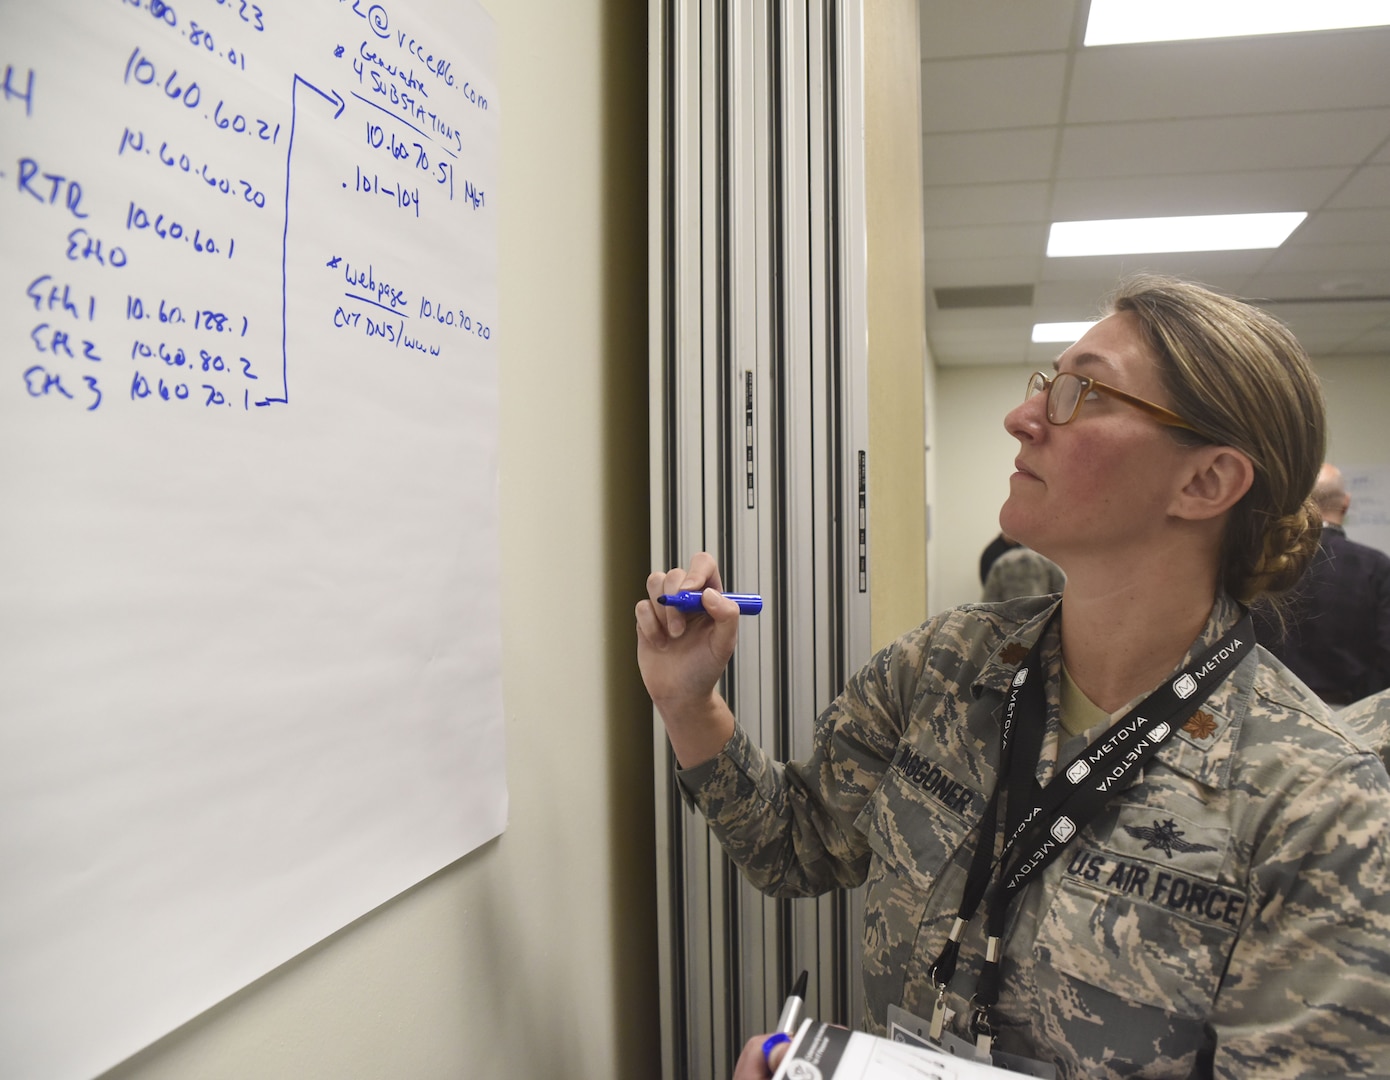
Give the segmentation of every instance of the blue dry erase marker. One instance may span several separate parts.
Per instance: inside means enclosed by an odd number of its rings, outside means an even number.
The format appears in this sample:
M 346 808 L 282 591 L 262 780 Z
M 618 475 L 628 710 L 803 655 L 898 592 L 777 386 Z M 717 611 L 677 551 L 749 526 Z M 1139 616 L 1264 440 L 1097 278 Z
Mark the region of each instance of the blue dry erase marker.
M 698 613 L 703 611 L 702 592 L 684 590 L 673 594 L 665 594 L 658 597 L 658 602 L 686 613 Z M 737 602 L 741 615 L 756 615 L 761 611 L 763 602 L 760 596 L 754 594 L 722 593 L 726 598 Z

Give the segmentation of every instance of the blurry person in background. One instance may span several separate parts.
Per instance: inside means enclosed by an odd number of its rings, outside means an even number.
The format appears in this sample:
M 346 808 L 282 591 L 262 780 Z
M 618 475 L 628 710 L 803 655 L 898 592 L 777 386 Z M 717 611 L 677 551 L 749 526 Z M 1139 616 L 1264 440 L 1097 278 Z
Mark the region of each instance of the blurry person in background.
M 982 587 L 986 584 L 990 570 L 994 562 L 1004 553 L 1018 546 L 1018 542 L 1006 536 L 1002 531 L 981 551 L 979 563 L 979 578 Z
M 1058 565 L 1039 553 L 1023 545 L 1018 545 L 999 556 L 993 563 L 984 584 L 982 600 L 990 603 L 999 602 L 1024 596 L 1036 596 L 1062 593 L 1066 577 Z
M 1288 597 L 1282 628 L 1275 619 L 1261 618 L 1255 622 L 1259 639 L 1320 697 L 1333 706 L 1345 706 L 1390 687 L 1390 555 L 1347 538 L 1343 523 L 1351 503 L 1340 469 L 1326 462 L 1321 468 L 1312 495 L 1322 517 L 1320 546 L 1306 573 Z

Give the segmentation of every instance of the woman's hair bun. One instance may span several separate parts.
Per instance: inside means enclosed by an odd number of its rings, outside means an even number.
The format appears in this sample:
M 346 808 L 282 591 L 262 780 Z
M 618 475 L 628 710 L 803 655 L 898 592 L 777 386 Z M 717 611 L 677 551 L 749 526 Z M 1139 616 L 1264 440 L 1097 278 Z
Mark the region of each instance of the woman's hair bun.
M 1270 521 L 1266 527 L 1261 557 L 1243 582 L 1229 581 L 1232 594 L 1238 599 L 1247 602 L 1264 593 L 1277 594 L 1290 589 L 1298 582 L 1318 549 L 1322 525 L 1322 513 L 1310 497 L 1295 512 Z

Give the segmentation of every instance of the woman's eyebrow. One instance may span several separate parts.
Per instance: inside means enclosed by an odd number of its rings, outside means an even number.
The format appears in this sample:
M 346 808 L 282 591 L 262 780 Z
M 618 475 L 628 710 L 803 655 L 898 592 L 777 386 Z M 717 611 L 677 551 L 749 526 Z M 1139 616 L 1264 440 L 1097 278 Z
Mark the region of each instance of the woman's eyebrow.
M 1084 352 L 1073 357 L 1074 366 L 1081 367 L 1094 366 L 1098 365 L 1109 370 L 1114 370 L 1113 366 L 1109 360 L 1102 355 L 1091 352 Z M 1059 357 L 1053 364 L 1055 370 L 1057 369 L 1061 358 Z

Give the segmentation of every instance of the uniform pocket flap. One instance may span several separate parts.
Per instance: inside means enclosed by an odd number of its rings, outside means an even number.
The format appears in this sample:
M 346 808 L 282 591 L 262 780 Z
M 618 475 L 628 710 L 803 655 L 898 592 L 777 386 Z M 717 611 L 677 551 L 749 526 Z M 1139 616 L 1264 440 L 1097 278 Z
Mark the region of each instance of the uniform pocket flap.
M 1113 828 L 1100 848 L 1084 843 L 1063 853 L 1064 879 L 1040 926 L 1038 949 L 1059 972 L 1121 997 L 1195 1019 L 1208 1014 L 1242 921 L 1246 900 L 1245 892 L 1223 882 L 1221 870 L 1228 856 L 1229 832 L 1225 825 L 1206 825 L 1183 816 L 1180 809 L 1131 803 L 1119 807 Z
M 950 774 L 940 763 L 931 761 L 906 744 L 900 746 L 889 769 L 857 819 L 856 827 L 864 834 L 875 853 L 900 876 L 905 877 L 924 890 L 932 886 L 978 820 L 984 801 L 973 787 Z

